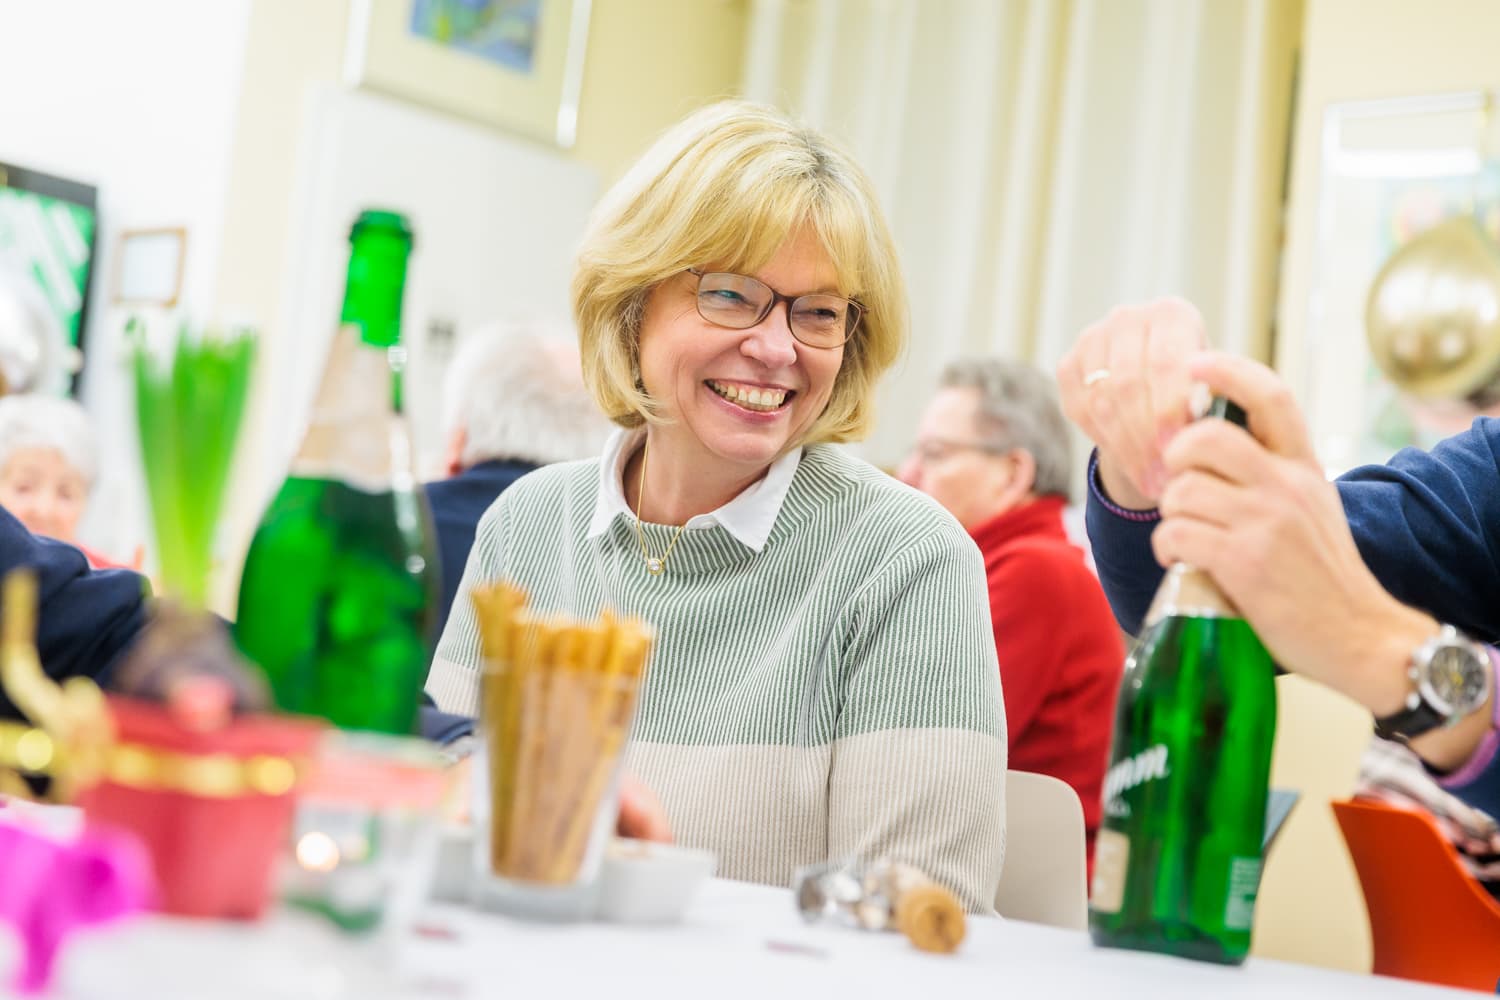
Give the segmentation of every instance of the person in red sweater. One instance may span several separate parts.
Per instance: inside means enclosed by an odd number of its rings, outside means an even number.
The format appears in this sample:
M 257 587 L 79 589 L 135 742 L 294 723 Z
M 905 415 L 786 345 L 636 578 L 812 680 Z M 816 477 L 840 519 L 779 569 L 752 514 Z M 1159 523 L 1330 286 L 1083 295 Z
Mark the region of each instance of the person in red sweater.
M 1082 802 L 1091 870 L 1094 835 L 1101 818 L 1103 783 L 1124 656 L 1122 637 L 1100 585 L 1081 550 L 1067 537 L 1062 516 L 1069 497 L 1071 438 L 1052 380 L 1032 366 L 993 359 L 966 359 L 950 363 L 920 421 L 916 445 L 899 470 L 899 478 L 941 502 L 970 533 L 984 555 L 1008 727 L 1010 768 L 1055 776 L 1073 787 Z

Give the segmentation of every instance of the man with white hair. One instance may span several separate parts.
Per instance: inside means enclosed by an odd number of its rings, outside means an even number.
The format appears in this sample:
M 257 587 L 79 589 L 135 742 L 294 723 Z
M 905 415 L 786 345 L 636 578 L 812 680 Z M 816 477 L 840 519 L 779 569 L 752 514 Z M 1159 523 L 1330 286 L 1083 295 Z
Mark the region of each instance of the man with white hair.
M 1091 866 L 1093 837 L 1101 817 L 1103 782 L 1124 655 L 1122 640 L 1100 584 L 1064 530 L 1063 512 L 1068 500 L 1072 444 L 1052 380 L 1030 365 L 991 359 L 963 359 L 946 366 L 939 390 L 922 415 L 915 447 L 900 468 L 900 478 L 940 502 L 972 536 L 984 555 L 994 631 L 1006 709 L 1010 768 L 1056 776 L 1071 785 L 1082 800 Z
M 450 363 L 444 383 L 445 422 L 448 432 L 445 460 L 449 478 L 425 485 L 438 536 L 443 582 L 440 622 L 445 621 L 466 564 L 478 522 L 499 495 L 517 479 L 543 464 L 589 457 L 598 453 L 609 430 L 582 382 L 578 352 L 571 340 L 536 326 L 496 326 L 478 330 L 463 340 Z

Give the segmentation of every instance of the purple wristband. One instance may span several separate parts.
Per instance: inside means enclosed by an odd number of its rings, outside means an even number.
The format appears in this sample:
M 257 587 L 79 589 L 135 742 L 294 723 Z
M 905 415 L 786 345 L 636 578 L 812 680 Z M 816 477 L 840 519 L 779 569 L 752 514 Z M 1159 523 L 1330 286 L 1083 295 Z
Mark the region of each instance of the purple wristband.
M 1106 510 L 1117 517 L 1136 522 L 1153 522 L 1161 520 L 1158 509 L 1134 510 L 1122 507 L 1114 503 L 1105 492 L 1098 475 L 1098 452 L 1095 448 L 1091 453 L 1087 474 L 1088 486 L 1093 495 Z
M 1450 789 L 1464 786 L 1476 780 L 1492 763 L 1500 746 L 1500 653 L 1492 646 L 1486 646 L 1495 674 L 1492 698 L 1493 704 L 1490 728 L 1469 758 L 1459 769 L 1439 778 L 1438 785 Z

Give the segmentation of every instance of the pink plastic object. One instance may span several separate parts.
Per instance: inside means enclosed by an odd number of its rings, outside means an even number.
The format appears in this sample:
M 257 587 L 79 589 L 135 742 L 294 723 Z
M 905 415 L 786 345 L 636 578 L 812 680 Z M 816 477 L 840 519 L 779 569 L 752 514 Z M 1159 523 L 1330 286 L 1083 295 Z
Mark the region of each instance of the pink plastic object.
M 45 991 L 51 980 L 55 959 L 68 936 L 79 928 L 104 923 L 149 907 L 154 892 L 149 859 L 138 840 L 125 834 L 88 829 L 72 842 L 54 840 L 19 826 L 0 825 L 0 920 L 12 925 L 22 945 L 22 960 L 13 985 L 21 994 L 34 995 Z

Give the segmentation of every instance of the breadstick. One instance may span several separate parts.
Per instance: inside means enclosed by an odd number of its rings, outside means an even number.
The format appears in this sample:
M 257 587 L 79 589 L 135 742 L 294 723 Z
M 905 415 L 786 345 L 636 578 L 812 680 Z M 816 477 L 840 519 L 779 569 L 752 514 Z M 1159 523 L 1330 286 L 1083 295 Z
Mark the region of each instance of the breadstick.
M 529 611 L 523 590 L 501 583 L 472 589 L 472 594 L 486 667 L 481 676 L 481 716 L 489 748 L 491 809 L 490 870 L 504 877 L 561 884 L 575 880 L 609 782 L 617 773 L 653 637 L 648 628 L 604 612 L 596 623 L 582 623 Z

